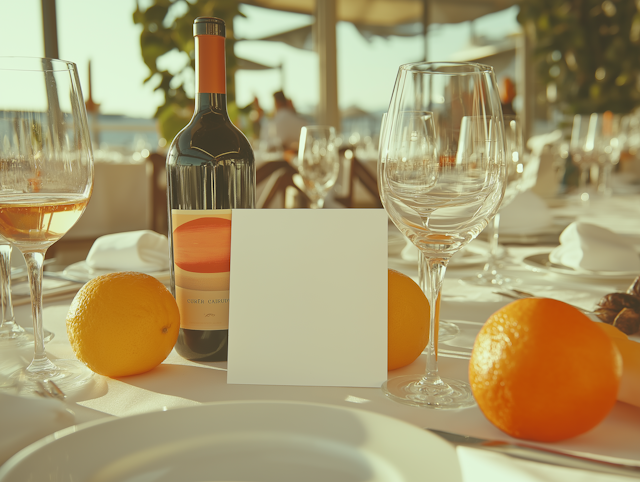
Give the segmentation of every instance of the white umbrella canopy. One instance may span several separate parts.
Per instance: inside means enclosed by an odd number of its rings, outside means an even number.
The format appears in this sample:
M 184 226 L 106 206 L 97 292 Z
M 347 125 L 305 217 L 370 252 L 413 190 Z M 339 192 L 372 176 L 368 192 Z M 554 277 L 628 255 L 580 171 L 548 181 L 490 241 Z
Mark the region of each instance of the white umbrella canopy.
M 336 0 L 336 12 L 337 20 L 350 22 L 357 25 L 390 26 L 423 21 L 425 3 L 429 6 L 428 17 L 430 23 L 457 23 L 472 20 L 487 14 L 506 9 L 517 3 L 518 0 L 352 0 Z M 277 10 L 313 15 L 316 10 L 316 0 L 242 0 L 242 3 Z
M 423 22 L 425 34 L 427 24 L 442 23 L 457 23 L 470 20 L 511 7 L 520 0 L 240 0 L 246 4 L 266 8 L 315 16 L 316 48 L 319 55 L 320 69 L 320 102 L 318 108 L 318 123 L 335 126 L 339 131 L 340 125 L 340 114 L 338 109 L 336 36 L 335 25 L 337 21 L 350 22 L 357 26 L 390 27 L 419 22 Z

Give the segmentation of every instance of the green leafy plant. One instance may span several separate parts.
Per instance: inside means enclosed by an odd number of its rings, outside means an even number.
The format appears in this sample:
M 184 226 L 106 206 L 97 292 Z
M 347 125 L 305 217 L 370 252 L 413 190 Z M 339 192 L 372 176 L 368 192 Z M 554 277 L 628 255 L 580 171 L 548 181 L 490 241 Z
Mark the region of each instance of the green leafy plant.
M 600 112 L 608 110 L 618 113 L 627 113 L 640 105 L 640 1 L 623 0 L 522 0 L 518 19 L 534 42 L 534 61 L 537 66 L 538 81 L 543 85 L 555 83 L 559 106 L 564 114 Z
M 142 57 L 150 72 L 144 83 L 156 83 L 155 89 L 164 92 L 164 103 L 159 106 L 155 114 L 163 137 L 169 141 L 187 124 L 193 113 L 194 99 L 187 94 L 186 85 L 193 86 L 195 71 L 195 49 L 193 35 L 193 21 L 200 16 L 218 17 L 226 20 L 227 95 L 230 113 L 234 110 L 236 59 L 234 53 L 233 19 L 242 14 L 238 8 L 238 0 L 153 0 L 145 10 L 141 10 L 139 2 L 133 15 L 134 23 L 142 26 L 140 41 Z M 172 73 L 163 66 L 166 56 L 183 57 L 184 65 L 179 71 Z

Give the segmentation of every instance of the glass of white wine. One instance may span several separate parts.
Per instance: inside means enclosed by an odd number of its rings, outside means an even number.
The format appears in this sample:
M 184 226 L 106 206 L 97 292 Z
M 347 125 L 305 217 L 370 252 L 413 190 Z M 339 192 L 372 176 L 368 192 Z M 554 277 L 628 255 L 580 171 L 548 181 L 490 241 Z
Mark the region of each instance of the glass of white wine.
M 64 391 L 70 391 L 88 382 L 93 373 L 77 360 L 50 360 L 45 351 L 42 312 L 42 271 L 46 250 L 63 236 L 81 217 L 91 196 L 93 181 L 93 158 L 85 108 L 75 64 L 61 60 L 36 58 L 2 57 L 0 61 L 0 235 L 23 253 L 26 262 L 31 293 L 34 340 L 34 357 L 30 365 L 18 374 L 23 384 L 22 391 L 34 391 L 43 380 L 52 380 Z
M 304 191 L 310 201 L 310 208 L 322 208 L 327 195 L 336 182 L 339 171 L 339 164 L 338 149 L 336 145 L 335 129 L 330 126 L 305 126 L 301 128 L 298 158 L 298 171 L 303 181 Z

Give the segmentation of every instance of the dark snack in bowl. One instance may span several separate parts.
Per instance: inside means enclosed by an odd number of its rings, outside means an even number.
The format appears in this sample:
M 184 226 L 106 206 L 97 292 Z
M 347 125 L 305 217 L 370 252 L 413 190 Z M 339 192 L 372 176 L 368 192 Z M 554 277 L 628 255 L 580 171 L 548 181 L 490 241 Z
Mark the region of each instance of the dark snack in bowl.
M 595 313 L 603 322 L 611 324 L 627 335 L 634 334 L 640 330 L 640 277 L 637 277 L 625 293 L 618 292 L 605 295 L 599 302 L 597 307 Z
M 624 308 L 628 308 L 636 310 L 640 310 L 640 299 L 631 294 L 619 292 L 616 292 L 605 295 L 600 301 L 598 305 L 604 308 L 619 311 Z
M 618 310 L 604 308 L 602 307 L 597 307 L 595 311 L 594 311 L 596 315 L 599 319 L 608 324 L 613 324 L 614 321 L 619 312 Z
M 640 276 L 638 276 L 627 290 L 627 293 L 632 295 L 639 299 L 640 299 Z
M 627 308 L 623 308 L 616 317 L 613 323 L 618 329 L 624 333 L 628 334 L 632 334 L 638 331 L 640 324 L 640 313 L 631 309 Z

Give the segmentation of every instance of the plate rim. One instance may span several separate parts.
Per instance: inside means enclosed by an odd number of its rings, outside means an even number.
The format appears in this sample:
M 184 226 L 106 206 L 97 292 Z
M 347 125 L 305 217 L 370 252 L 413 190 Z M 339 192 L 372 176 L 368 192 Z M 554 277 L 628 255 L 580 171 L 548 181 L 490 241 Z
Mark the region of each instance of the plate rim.
M 116 424 L 126 427 L 129 420 L 133 419 L 142 420 L 146 419 L 151 420 L 171 415 L 174 419 L 181 413 L 185 413 L 203 411 L 201 415 L 210 410 L 215 411 L 216 407 L 240 405 L 253 406 L 273 406 L 280 407 L 289 405 L 342 412 L 351 413 L 359 420 L 374 419 L 384 420 L 390 423 L 398 424 L 443 447 L 443 450 L 452 450 L 453 457 L 458 464 L 451 468 L 452 481 L 458 480 L 462 482 L 462 475 L 455 445 L 416 425 L 401 419 L 382 413 L 365 409 L 332 404 L 304 401 L 269 399 L 271 400 L 231 400 L 207 402 L 198 405 L 174 408 L 169 410 L 157 410 L 123 416 L 110 416 L 70 426 L 55 432 L 25 447 L 13 455 L 0 466 L 0 481 L 4 481 L 6 477 L 11 476 L 16 469 L 20 469 L 23 463 L 28 463 L 30 458 L 50 445 L 76 437 L 80 437 L 103 426 L 112 426 Z M 425 452 L 429 452 L 429 445 L 425 443 Z
M 640 274 L 632 271 L 604 271 L 578 270 L 570 267 L 557 264 L 550 261 L 549 256 L 550 253 L 537 253 L 523 258 L 523 262 L 528 266 L 541 269 L 554 274 L 560 274 L 570 276 L 585 276 L 596 279 L 629 279 L 634 278 Z M 539 262 L 533 258 L 538 258 L 554 265 L 552 266 Z

